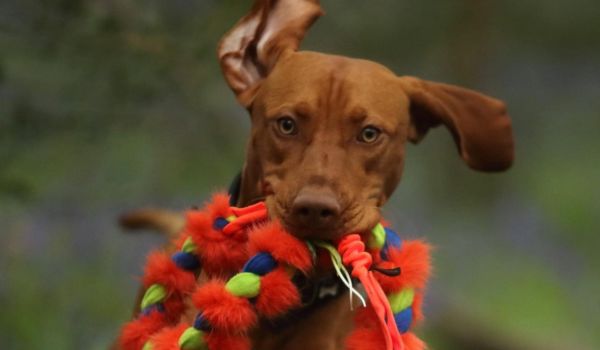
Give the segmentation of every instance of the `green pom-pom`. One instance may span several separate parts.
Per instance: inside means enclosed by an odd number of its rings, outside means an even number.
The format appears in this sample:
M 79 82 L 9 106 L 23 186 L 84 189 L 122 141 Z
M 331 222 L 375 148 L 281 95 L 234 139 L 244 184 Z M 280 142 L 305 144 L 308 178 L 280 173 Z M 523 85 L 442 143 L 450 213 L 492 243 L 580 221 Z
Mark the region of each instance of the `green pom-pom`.
M 143 345 L 142 350 L 152 350 L 153 348 L 153 344 L 149 341 L 148 341 Z
M 255 297 L 259 294 L 261 282 L 260 281 L 260 276 L 253 273 L 247 272 L 243 272 L 237 274 L 230 279 L 227 283 L 225 287 L 232 295 L 248 298 L 252 298 Z
M 397 313 L 411 306 L 412 306 L 415 294 L 414 289 L 410 288 L 406 288 L 401 291 L 397 293 L 390 294 L 388 297 L 389 302 L 393 313 Z
M 197 247 L 190 236 L 184 242 L 181 251 L 182 251 L 186 253 L 196 253 L 197 249 Z
M 145 309 L 149 306 L 162 302 L 165 298 L 167 294 L 166 289 L 162 286 L 158 284 L 152 284 L 146 291 L 142 300 L 141 305 L 141 310 Z
M 180 349 L 185 350 L 208 350 L 207 344 L 204 339 L 204 333 L 201 331 L 193 327 L 190 327 L 183 332 L 179 339 L 178 344 Z
M 383 247 L 385 243 L 386 235 L 385 230 L 382 224 L 378 223 L 372 230 L 372 234 L 369 239 L 368 244 L 370 248 L 379 249 L 383 248 Z

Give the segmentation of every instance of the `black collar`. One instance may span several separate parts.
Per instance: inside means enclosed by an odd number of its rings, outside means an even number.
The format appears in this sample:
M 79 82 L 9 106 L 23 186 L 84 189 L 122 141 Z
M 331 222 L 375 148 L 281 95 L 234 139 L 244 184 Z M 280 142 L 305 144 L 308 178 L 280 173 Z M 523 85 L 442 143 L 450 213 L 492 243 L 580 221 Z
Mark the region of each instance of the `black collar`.
M 278 332 L 286 328 L 295 324 L 299 321 L 305 318 L 317 309 L 324 305 L 341 296 L 345 290 L 344 286 L 339 278 L 333 272 L 321 278 L 308 278 L 301 273 L 297 273 L 292 280 L 299 290 L 301 295 L 302 305 L 298 308 L 292 310 L 283 316 L 273 320 L 264 320 L 262 324 L 273 331 Z
M 234 178 L 230 184 L 228 191 L 229 197 L 230 195 L 229 204 L 232 206 L 236 206 L 238 202 L 240 194 L 241 188 L 242 173 L 238 171 L 238 173 Z

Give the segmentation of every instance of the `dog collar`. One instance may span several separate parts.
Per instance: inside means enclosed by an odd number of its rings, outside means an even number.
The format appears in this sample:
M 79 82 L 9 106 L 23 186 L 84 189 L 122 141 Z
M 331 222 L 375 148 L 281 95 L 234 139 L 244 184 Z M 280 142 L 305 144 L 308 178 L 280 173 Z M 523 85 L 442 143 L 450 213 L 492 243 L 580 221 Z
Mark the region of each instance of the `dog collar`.
M 240 170 L 235 176 L 232 180 L 228 189 L 229 200 L 229 204 L 232 206 L 236 206 L 239 199 L 241 188 L 242 177 L 242 173 Z
M 292 280 L 300 292 L 302 303 L 299 307 L 287 313 L 286 315 L 273 320 L 266 320 L 262 323 L 267 326 L 272 332 L 279 332 L 288 327 L 294 325 L 298 321 L 303 319 L 316 310 L 343 295 L 346 290 L 344 285 L 334 273 L 331 273 L 319 278 L 313 278 L 309 279 L 301 274 L 296 274 Z

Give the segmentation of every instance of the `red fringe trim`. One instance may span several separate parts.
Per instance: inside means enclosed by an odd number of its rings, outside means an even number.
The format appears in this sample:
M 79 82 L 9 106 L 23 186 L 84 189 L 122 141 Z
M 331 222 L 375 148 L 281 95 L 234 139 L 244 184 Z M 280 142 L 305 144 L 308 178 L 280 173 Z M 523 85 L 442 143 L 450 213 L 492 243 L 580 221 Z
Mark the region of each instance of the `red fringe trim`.
M 198 247 L 198 253 L 202 261 L 202 269 L 210 277 L 221 277 L 223 278 L 240 270 L 249 257 L 246 248 L 247 234 L 243 231 L 233 235 L 225 235 L 221 232 L 213 228 L 213 224 L 216 218 L 221 217 L 226 218 L 232 214 L 226 195 L 218 194 L 213 197 L 213 202 L 207 205 L 205 210 L 200 211 L 196 210 L 186 212 L 187 222 L 184 230 L 192 239 Z
M 147 316 L 143 316 L 128 323 L 122 328 L 120 337 L 118 342 L 121 350 L 140 350 L 152 334 L 164 327 L 164 315 L 157 312 L 153 312 Z
M 247 251 L 245 242 L 229 240 L 227 241 L 210 243 L 206 241 L 199 243 L 202 248 L 200 253 L 203 271 L 210 277 L 224 278 L 241 270 L 244 264 L 249 258 Z
M 143 284 L 147 289 L 150 285 L 157 283 L 166 288 L 170 294 L 177 292 L 182 293 L 190 293 L 195 289 L 196 281 L 194 274 L 180 269 L 172 260 L 170 256 L 164 252 L 155 251 L 150 254 L 147 259 L 147 263 L 144 271 Z
M 251 254 L 255 254 L 259 252 L 269 252 L 277 261 L 286 263 L 295 267 L 305 274 L 312 266 L 312 257 L 307 245 L 303 242 L 295 237 L 285 232 L 278 222 L 272 222 L 256 228 L 248 234 L 250 238 L 250 249 Z
M 365 308 L 363 308 L 356 312 L 355 319 L 355 328 L 346 339 L 346 350 L 386 349 L 385 341 L 381 329 L 380 329 L 378 320 L 371 306 L 370 305 Z
M 195 234 L 199 234 L 207 239 L 218 242 L 230 239 L 233 237 L 223 235 L 221 232 L 213 229 L 214 220 L 219 217 L 226 218 L 233 214 L 229 205 L 229 201 L 228 196 L 221 194 L 215 194 L 211 202 L 210 202 L 201 210 L 191 210 L 186 213 L 186 225 L 183 230 L 193 235 Z M 235 236 L 235 238 L 242 241 L 246 241 L 246 235 L 242 232 Z
M 183 300 L 183 295 L 177 293 L 167 298 L 163 303 L 165 310 L 166 321 L 171 325 L 177 323 L 182 315 L 186 309 L 186 305 Z
M 381 260 L 379 266 L 385 269 L 397 267 L 401 267 L 401 275 L 394 277 L 387 276 L 379 273 L 374 273 L 385 292 L 397 291 L 405 287 L 411 287 L 419 289 L 425 288 L 431 270 L 430 265 L 430 246 L 422 241 L 416 240 L 414 241 L 404 241 L 402 245 L 401 249 L 394 248 L 390 248 L 388 252 L 389 261 Z
M 225 218 L 229 216 L 234 215 L 229 204 L 229 195 L 222 193 L 217 193 L 212 196 L 211 201 L 206 205 L 205 210 L 210 214 L 208 215 L 214 218 L 219 217 L 223 217 Z
M 171 328 L 166 328 L 157 333 L 150 338 L 152 345 L 152 350 L 180 350 L 178 343 L 179 339 L 181 335 L 189 326 L 184 324 L 180 324 L 175 327 Z
M 411 328 L 419 322 L 423 320 L 424 316 L 422 311 L 423 297 L 423 293 L 421 292 L 416 292 L 413 302 L 412 307 L 413 317 L 413 321 L 411 325 Z
M 209 349 L 228 350 L 250 350 L 251 346 L 249 338 L 246 336 L 233 335 L 215 331 L 211 331 L 206 337 L 206 340 L 209 346 Z
M 283 267 L 279 268 L 267 274 L 261 278 L 261 291 L 256 300 L 255 306 L 260 314 L 268 318 L 273 318 L 281 315 L 300 305 L 301 301 L 300 295 L 296 287 L 292 282 L 288 274 Z
M 192 296 L 192 300 L 196 308 L 200 310 L 210 325 L 225 332 L 238 334 L 246 332 L 257 323 L 257 317 L 252 305 L 247 299 L 234 296 L 225 289 L 225 283 L 221 281 L 209 281 L 197 290 Z
M 358 311 L 355 317 L 355 328 L 347 338 L 346 341 L 346 350 L 350 350 L 385 349 L 385 342 L 375 314 L 370 306 L 369 306 Z M 426 346 L 424 342 L 419 339 L 415 334 L 410 332 L 401 334 L 402 341 L 404 345 L 404 350 L 425 350 Z
M 409 332 L 401 335 L 405 348 L 405 350 L 425 350 L 426 348 L 426 344 L 413 333 Z

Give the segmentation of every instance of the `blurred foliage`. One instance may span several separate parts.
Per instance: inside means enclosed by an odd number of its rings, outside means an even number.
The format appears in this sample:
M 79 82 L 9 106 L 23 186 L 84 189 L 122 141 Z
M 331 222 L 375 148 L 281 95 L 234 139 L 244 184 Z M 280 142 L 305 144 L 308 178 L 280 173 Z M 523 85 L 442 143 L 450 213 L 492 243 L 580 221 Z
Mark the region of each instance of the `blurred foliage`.
M 242 165 L 248 120 L 221 78 L 214 50 L 220 37 L 249 8 L 249 1 L 183 0 L 159 1 L 123 0 L 10 0 L 0 2 L 0 220 L 4 228 L 0 237 L 0 336 L 4 348 L 103 349 L 129 315 L 145 253 L 161 239 L 122 235 L 114 223 L 117 215 L 128 208 L 150 205 L 181 208 L 200 203 L 213 190 L 225 187 Z M 424 334 L 434 349 L 594 349 L 600 347 L 600 334 L 594 330 L 600 323 L 599 235 L 600 189 L 595 183 L 600 177 L 600 115 L 600 41 L 600 4 L 593 0 L 521 1 L 458 0 L 452 1 L 322 0 L 327 15 L 316 23 L 302 46 L 307 49 L 367 58 L 382 62 L 398 72 L 473 87 L 506 100 L 513 117 L 518 149 L 516 166 L 506 174 L 484 175 L 469 171 L 456 155 L 447 131 L 434 130 L 419 147 L 409 147 L 404 180 L 386 209 L 387 217 L 408 237 L 424 236 L 435 245 L 436 273 L 427 302 L 429 319 Z M 480 336 L 484 339 L 479 347 L 459 342 Z M 493 345 L 494 338 L 511 346 Z

